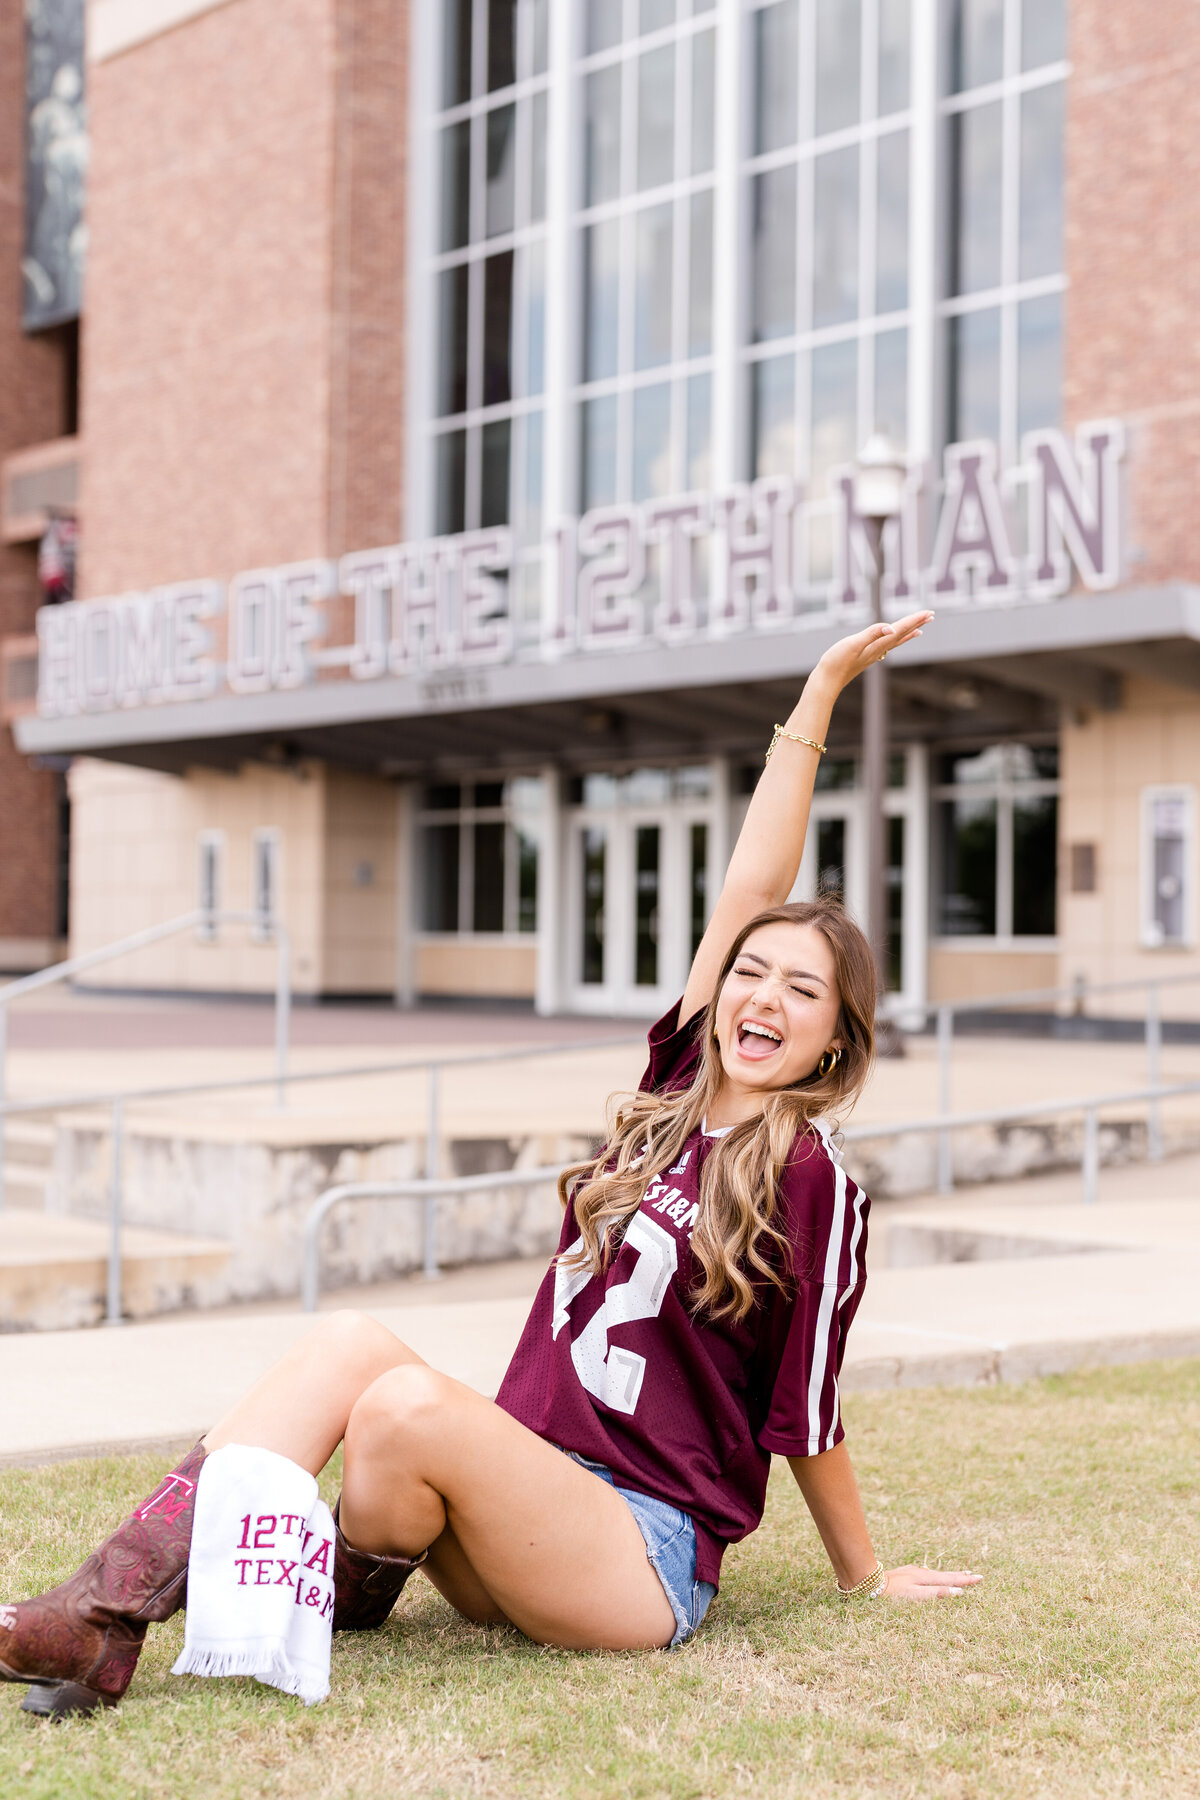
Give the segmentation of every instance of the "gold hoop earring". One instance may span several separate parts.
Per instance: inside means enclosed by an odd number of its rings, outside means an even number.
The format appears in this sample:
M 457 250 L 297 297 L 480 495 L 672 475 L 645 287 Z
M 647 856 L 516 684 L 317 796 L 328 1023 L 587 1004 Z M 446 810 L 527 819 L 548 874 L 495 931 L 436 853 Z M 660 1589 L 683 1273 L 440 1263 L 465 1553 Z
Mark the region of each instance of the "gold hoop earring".
M 817 1065 L 817 1073 L 819 1078 L 825 1078 L 836 1068 L 841 1058 L 841 1052 L 840 1048 L 829 1047 L 821 1056 Z

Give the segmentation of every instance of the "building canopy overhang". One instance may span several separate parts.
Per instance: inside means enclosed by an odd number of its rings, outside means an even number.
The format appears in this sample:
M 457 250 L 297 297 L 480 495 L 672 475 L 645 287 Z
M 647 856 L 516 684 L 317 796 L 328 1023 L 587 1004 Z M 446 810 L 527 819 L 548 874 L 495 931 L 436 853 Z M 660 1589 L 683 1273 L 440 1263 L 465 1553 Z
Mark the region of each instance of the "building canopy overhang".
M 776 631 L 639 646 L 558 659 L 539 656 L 488 666 L 431 669 L 369 681 L 332 680 L 256 693 L 221 693 L 194 700 L 49 717 L 28 714 L 14 722 L 18 748 L 34 756 L 93 756 L 179 774 L 191 766 L 235 768 L 247 761 L 289 763 L 314 758 L 401 777 L 463 767 L 527 768 L 547 764 L 577 769 L 598 763 L 757 752 L 828 645 L 863 621 L 857 608 L 837 617 L 827 612 Z M 1177 583 L 1020 603 L 943 605 L 923 636 L 890 657 L 893 734 L 897 741 L 950 741 L 1055 730 L 1062 710 L 1111 711 L 1120 706 L 1122 677 L 1139 675 L 1200 694 L 1200 587 Z M 851 688 L 835 719 L 833 742 L 853 742 L 859 728 L 858 695 Z

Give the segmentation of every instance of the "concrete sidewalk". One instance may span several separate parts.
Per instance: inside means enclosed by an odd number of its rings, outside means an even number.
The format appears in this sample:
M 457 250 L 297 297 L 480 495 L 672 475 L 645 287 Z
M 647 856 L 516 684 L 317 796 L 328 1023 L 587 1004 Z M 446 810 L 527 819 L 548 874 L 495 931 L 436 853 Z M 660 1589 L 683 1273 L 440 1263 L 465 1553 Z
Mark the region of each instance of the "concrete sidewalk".
M 845 1390 L 927 1384 L 992 1382 L 1158 1356 L 1200 1355 L 1200 1156 L 1105 1172 L 1097 1206 L 1079 1204 L 1076 1176 L 991 1186 L 979 1198 L 880 1205 L 874 1214 L 868 1292 L 852 1333 L 842 1381 Z M 169 1447 L 191 1441 L 313 1323 L 293 1306 L 279 1305 L 90 1331 L 36 1333 L 0 1338 L 0 1463 L 34 1463 L 92 1451 Z M 435 1365 L 489 1394 L 494 1393 L 544 1268 L 539 1262 L 462 1270 L 431 1289 L 416 1280 L 326 1297 L 322 1309 L 350 1303 L 367 1309 Z

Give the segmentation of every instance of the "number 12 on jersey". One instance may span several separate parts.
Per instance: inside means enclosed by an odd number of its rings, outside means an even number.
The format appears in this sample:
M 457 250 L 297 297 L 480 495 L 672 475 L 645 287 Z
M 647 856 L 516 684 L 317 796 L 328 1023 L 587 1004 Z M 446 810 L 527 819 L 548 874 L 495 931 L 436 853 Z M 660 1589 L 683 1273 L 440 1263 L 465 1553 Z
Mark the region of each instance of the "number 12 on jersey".
M 610 1286 L 603 1303 L 571 1346 L 572 1361 L 584 1389 L 613 1410 L 632 1416 L 636 1408 L 646 1368 L 645 1358 L 635 1352 L 609 1343 L 609 1333 L 617 1326 L 657 1317 L 677 1266 L 678 1256 L 675 1238 L 641 1211 L 632 1216 L 624 1241 L 625 1247 L 636 1251 L 638 1257 L 628 1280 Z M 595 1277 L 587 1267 L 564 1267 L 561 1259 L 556 1267 L 552 1335 L 555 1340 L 568 1321 L 568 1307 Z M 581 1237 L 564 1253 L 569 1257 L 582 1249 Z

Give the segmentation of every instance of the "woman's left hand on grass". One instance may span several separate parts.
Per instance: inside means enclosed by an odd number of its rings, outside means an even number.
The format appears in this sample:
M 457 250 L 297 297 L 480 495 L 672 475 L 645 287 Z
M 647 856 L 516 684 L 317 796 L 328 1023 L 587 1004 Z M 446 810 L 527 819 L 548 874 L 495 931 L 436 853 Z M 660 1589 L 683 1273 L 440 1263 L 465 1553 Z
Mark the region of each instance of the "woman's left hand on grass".
M 887 1571 L 886 1597 L 895 1600 L 923 1601 L 961 1596 L 966 1590 L 979 1584 L 983 1577 L 969 1571 L 942 1571 L 914 1565 L 907 1565 Z

